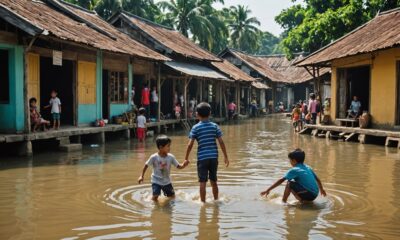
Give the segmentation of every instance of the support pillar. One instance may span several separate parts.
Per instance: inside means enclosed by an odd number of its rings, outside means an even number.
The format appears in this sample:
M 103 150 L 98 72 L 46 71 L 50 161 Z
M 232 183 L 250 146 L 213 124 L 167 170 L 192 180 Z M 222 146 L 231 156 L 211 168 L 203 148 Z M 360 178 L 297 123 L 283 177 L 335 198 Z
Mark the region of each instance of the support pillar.
M 104 144 L 105 142 L 105 132 L 101 132 L 94 135 L 94 141 L 99 144 Z
M 33 152 L 32 145 L 31 141 L 22 141 L 24 142 L 20 142 L 18 148 L 18 156 L 24 157 L 28 157 L 33 155 Z
M 123 131 L 123 135 L 126 140 L 129 140 L 130 138 L 131 132 L 130 134 L 130 129 L 127 129 Z

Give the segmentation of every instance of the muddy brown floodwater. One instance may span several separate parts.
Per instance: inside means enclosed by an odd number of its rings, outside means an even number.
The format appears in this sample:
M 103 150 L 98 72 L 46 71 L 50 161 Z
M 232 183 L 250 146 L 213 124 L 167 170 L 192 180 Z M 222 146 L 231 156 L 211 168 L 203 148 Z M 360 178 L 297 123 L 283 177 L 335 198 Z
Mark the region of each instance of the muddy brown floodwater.
M 200 205 L 196 175 L 195 153 L 191 156 L 193 160 L 190 166 L 183 170 L 172 170 L 177 197 L 172 202 L 162 198 L 158 205 L 151 202 L 150 171 L 146 177 L 145 185 L 137 185 L 136 181 L 147 157 L 157 149 L 150 139 L 145 146 L 132 141 L 114 141 L 98 148 L 85 147 L 82 152 L 70 154 L 54 152 L 40 153 L 30 159 L 12 158 L 0 160 L 0 239 L 222 239 L 379 239 L 400 239 L 400 154 L 398 150 L 379 146 L 331 141 L 293 134 L 287 119 L 275 117 L 245 121 L 238 125 L 226 125 L 222 126 L 232 165 L 227 169 L 220 165 L 219 172 L 221 198 L 217 203 L 208 198 L 208 204 Z M 259 197 L 259 192 L 285 173 L 289 166 L 286 152 L 300 146 L 307 152 L 306 163 L 313 167 L 323 182 L 328 194 L 326 198 L 319 196 L 314 204 L 285 206 L 280 203 L 283 186 L 275 190 L 268 199 Z M 172 152 L 182 162 L 187 138 L 184 133 L 177 133 L 172 136 Z

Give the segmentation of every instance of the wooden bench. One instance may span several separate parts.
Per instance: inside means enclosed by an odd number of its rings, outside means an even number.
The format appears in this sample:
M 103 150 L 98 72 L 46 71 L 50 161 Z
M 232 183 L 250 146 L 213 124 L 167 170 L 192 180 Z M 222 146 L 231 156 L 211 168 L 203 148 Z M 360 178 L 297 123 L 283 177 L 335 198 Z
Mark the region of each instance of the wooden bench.
M 397 142 L 397 148 L 400 148 L 400 138 L 391 137 L 387 137 L 386 140 L 385 146 L 389 146 L 391 142 Z
M 354 127 L 358 127 L 359 125 L 359 120 L 357 119 L 349 119 L 345 118 L 347 119 L 336 119 L 336 120 L 339 124 L 341 126 L 350 127 L 350 126 L 354 128 Z

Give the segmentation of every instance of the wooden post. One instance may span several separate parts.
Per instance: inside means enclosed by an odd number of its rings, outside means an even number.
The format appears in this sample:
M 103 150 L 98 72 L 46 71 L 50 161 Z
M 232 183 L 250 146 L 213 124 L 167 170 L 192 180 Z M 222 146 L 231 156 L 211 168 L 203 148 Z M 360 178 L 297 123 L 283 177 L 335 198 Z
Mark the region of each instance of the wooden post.
M 24 99 L 24 112 L 25 132 L 30 134 L 31 130 L 30 113 L 30 109 L 28 97 L 28 68 L 27 53 L 25 50 L 24 55 L 24 81 L 23 85 Z M 39 99 L 40 101 L 40 97 L 39 95 Z
M 236 102 L 238 114 L 240 115 L 241 108 L 240 105 L 241 105 L 240 102 L 240 85 L 239 81 L 236 85 Z
M 161 93 L 162 95 L 161 90 L 161 81 L 160 64 L 156 64 L 158 65 L 157 74 L 157 86 L 158 98 L 157 121 L 160 122 L 161 118 Z
M 188 108 L 186 107 L 188 106 L 187 102 L 188 104 L 187 99 L 187 90 L 189 82 L 187 76 L 184 80 L 184 115 L 185 113 L 184 119 L 187 119 L 187 114 Z
M 203 79 L 199 80 L 200 84 L 200 99 L 199 103 L 202 102 L 203 102 L 203 80 L 201 80 Z

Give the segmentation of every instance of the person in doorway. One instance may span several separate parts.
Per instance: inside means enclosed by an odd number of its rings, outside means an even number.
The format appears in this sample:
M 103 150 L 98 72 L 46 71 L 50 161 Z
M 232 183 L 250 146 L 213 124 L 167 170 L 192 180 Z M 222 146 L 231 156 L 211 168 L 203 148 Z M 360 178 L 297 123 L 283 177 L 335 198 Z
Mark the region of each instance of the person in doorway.
M 50 108 L 51 108 L 51 111 L 53 123 L 53 129 L 57 130 L 60 128 L 60 124 L 61 106 L 61 102 L 59 98 L 56 96 L 58 95 L 57 91 L 53 90 L 51 92 L 51 98 L 48 105 L 44 107 L 45 109 Z
M 288 181 L 282 199 L 283 202 L 286 203 L 289 196 L 291 194 L 299 201 L 303 203 L 307 202 L 311 202 L 316 199 L 320 192 L 322 196 L 326 196 L 326 193 L 319 178 L 312 169 L 312 168 L 305 164 L 304 163 L 305 157 L 305 153 L 300 149 L 296 149 L 288 154 L 289 161 L 292 167 L 285 175 L 265 191 L 261 192 L 261 196 L 269 196 L 270 191 L 282 184 L 286 180 Z
M 188 118 L 193 118 L 194 116 L 194 114 L 196 110 L 197 101 L 195 97 L 193 97 L 189 102 L 189 109 Z
M 234 101 L 231 101 L 228 105 L 228 118 L 229 120 L 233 119 L 234 116 L 237 108 L 236 103 L 235 105 Z
M 36 98 L 32 98 L 29 100 L 30 108 L 30 119 L 32 128 L 31 128 L 33 133 L 34 132 L 41 127 L 42 127 L 43 131 L 46 131 L 48 126 L 50 125 L 50 121 L 48 121 L 42 118 L 38 110 L 36 104 L 37 104 L 37 100 Z
M 269 100 L 268 105 L 268 113 L 271 114 L 275 111 L 273 109 L 274 107 L 273 108 L 274 105 L 274 104 L 272 100 Z
M 154 118 L 156 119 L 158 115 L 158 109 L 159 99 L 157 91 L 157 87 L 155 86 L 154 86 L 152 91 L 151 94 L 151 106 L 152 118 Z
M 221 149 L 223 153 L 225 166 L 228 167 L 229 163 L 226 147 L 222 138 L 222 132 L 217 124 L 210 122 L 209 119 L 211 112 L 211 107 L 208 103 L 202 102 L 197 107 L 197 116 L 200 122 L 195 125 L 192 128 L 189 135 L 189 141 L 186 152 L 185 161 L 189 162 L 189 157 L 195 141 L 198 143 L 197 160 L 197 167 L 198 177 L 200 184 L 200 197 L 203 204 L 206 200 L 206 185 L 209 178 L 210 180 L 214 199 L 217 200 L 219 192 L 217 182 L 218 156 L 218 147 L 216 141 L 218 140 Z
M 313 93 L 311 93 L 308 105 L 308 111 L 311 115 L 311 124 L 316 124 L 318 114 L 317 109 L 317 105 L 318 103 L 316 99 L 316 95 Z
M 152 154 L 145 164 L 141 175 L 138 179 L 138 183 L 142 184 L 144 180 L 144 176 L 149 166 L 153 167 L 153 171 L 151 176 L 152 190 L 152 200 L 157 201 L 162 191 L 166 197 L 171 198 L 175 198 L 175 192 L 171 182 L 170 173 L 172 165 L 180 169 L 184 169 L 188 165 L 188 161 L 186 161 L 181 165 L 171 153 L 170 155 L 171 139 L 165 135 L 161 135 L 156 138 L 156 144 L 159 152 Z
M 323 121 L 321 121 L 325 124 L 329 124 L 331 120 L 330 117 L 330 110 L 331 106 L 330 102 L 330 98 L 326 97 L 323 105 L 324 113 Z
M 135 107 L 135 97 L 136 91 L 135 90 L 135 86 L 132 86 L 131 95 L 131 103 L 133 110 Z
M 357 96 L 354 96 L 350 106 L 349 113 L 348 115 L 350 119 L 351 118 L 357 119 L 361 114 L 361 102 L 359 101 Z
M 147 84 L 144 84 L 144 86 L 141 93 L 141 105 L 145 110 L 145 116 L 147 120 L 149 120 L 150 114 L 150 91 Z
M 146 112 L 147 111 L 143 108 L 140 108 L 139 111 L 139 115 L 137 118 L 137 128 L 136 133 L 137 131 L 137 137 L 140 143 L 145 141 L 146 130 L 147 128 L 146 121 L 147 123 L 146 118 L 144 115 Z
M 176 119 L 180 120 L 181 118 L 181 106 L 179 102 L 177 103 L 176 104 L 174 108 L 174 111 Z

